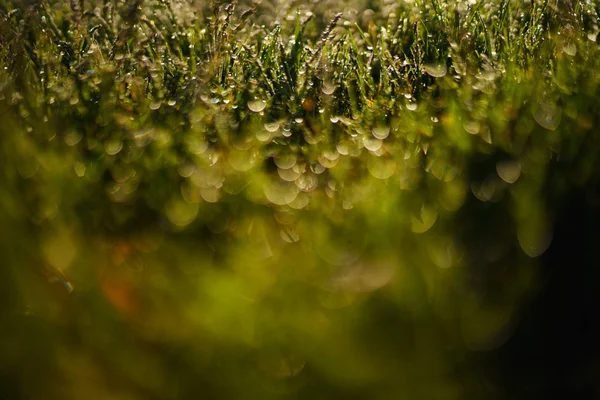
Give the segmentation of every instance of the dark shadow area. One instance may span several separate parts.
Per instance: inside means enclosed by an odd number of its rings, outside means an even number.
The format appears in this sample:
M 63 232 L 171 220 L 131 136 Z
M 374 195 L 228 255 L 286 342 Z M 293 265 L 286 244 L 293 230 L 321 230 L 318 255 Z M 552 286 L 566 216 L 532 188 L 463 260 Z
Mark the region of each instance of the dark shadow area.
M 599 397 L 598 384 L 600 377 L 600 315 L 598 308 L 600 288 L 600 271 L 598 267 L 598 207 L 591 194 L 598 192 L 590 188 L 571 193 L 557 215 L 552 244 L 541 260 L 540 289 L 524 307 L 520 323 L 512 339 L 496 353 L 502 372 L 502 385 L 506 391 L 506 398 L 519 399 L 544 399 L 551 398 L 590 399 Z

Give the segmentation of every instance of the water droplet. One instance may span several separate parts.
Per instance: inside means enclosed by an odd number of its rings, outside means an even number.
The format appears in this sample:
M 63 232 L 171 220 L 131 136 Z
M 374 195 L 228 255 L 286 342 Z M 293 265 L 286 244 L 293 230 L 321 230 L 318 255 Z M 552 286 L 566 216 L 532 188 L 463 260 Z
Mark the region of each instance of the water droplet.
M 340 155 L 337 151 L 326 151 L 323 153 L 323 157 L 331 161 L 334 161 L 338 159 Z
M 300 176 L 295 182 L 299 189 L 303 191 L 304 192 L 310 192 L 315 189 L 318 185 L 318 178 L 314 175 L 310 173 L 308 173 Z
M 211 203 L 216 203 L 219 201 L 220 197 L 220 193 L 219 189 L 213 186 L 209 186 L 211 187 L 204 187 L 200 188 L 200 194 L 201 196 L 206 202 Z
M 267 102 L 263 100 L 251 100 L 253 101 L 249 101 L 247 105 L 250 111 L 258 113 L 263 111 L 266 107 Z
M 331 116 L 330 119 L 331 122 L 334 123 L 334 124 L 339 122 L 340 118 L 337 116 Z
M 279 122 L 268 122 L 264 124 L 265 131 L 266 130 L 271 133 L 274 133 L 278 131 L 280 127 L 280 126 Z
M 298 194 L 299 190 L 295 184 L 279 180 L 275 181 L 271 180 L 266 182 L 263 188 L 264 193 L 267 199 L 272 203 L 278 205 L 286 205 L 294 201 Z
M 181 182 L 180 186 L 180 190 L 182 197 L 186 202 L 191 203 L 201 203 L 200 189 L 189 181 L 185 181 Z
M 382 147 L 384 141 L 373 138 L 367 137 L 363 139 L 363 141 L 364 147 L 368 150 L 374 152 L 378 150 Z
M 71 131 L 65 135 L 64 139 L 65 143 L 69 146 L 73 146 L 79 143 L 83 137 L 83 135 L 79 132 L 75 130 Z
M 416 102 L 408 102 L 406 105 L 407 110 L 412 111 L 413 111 L 417 110 L 418 106 Z
M 300 192 L 296 198 L 289 204 L 290 207 L 297 210 L 300 210 L 304 208 L 309 204 L 310 200 L 310 198 L 308 194 Z
M 518 242 L 522 249 L 529 257 L 534 258 L 543 254 L 549 247 L 553 238 L 553 234 L 552 230 L 547 223 L 532 223 L 523 224 L 518 230 L 517 235 Z
M 77 162 L 74 167 L 74 170 L 77 176 L 81 178 L 85 175 L 86 170 L 86 166 L 82 163 L 81 162 Z
M 541 102 L 534 107 L 534 119 L 538 124 L 546 129 L 551 130 L 556 130 L 560 124 L 561 118 L 561 110 L 555 105 L 547 103 Z
M 339 154 L 344 155 L 348 155 L 349 153 L 349 145 L 345 143 L 338 143 L 336 146 L 336 150 L 337 150 Z
M 480 129 L 480 123 L 477 121 L 468 121 L 463 124 L 463 129 L 470 134 L 475 135 L 479 133 Z
M 322 155 L 318 157 L 319 164 L 323 167 L 328 169 L 336 166 L 338 162 L 338 159 L 332 159 L 328 158 L 324 155 Z M 340 155 L 338 153 L 334 153 L 338 155 Z
M 265 130 L 260 130 L 259 128 L 256 133 L 256 138 L 261 142 L 266 142 L 270 140 L 271 139 L 271 135 L 269 131 Z
M 437 62 L 439 63 L 435 63 L 425 64 L 423 67 L 426 73 L 433 77 L 437 78 L 444 77 L 447 73 L 447 67 L 446 63 L 442 62 Z
M 135 176 L 136 173 L 134 168 L 129 164 L 123 164 L 119 163 L 114 165 L 110 168 L 110 171 L 114 181 L 118 183 L 125 183 L 130 179 Z
M 167 102 L 168 106 L 171 106 L 172 107 L 176 105 L 176 100 L 172 99 Z
M 381 126 L 376 126 L 372 128 L 373 135 L 378 139 L 382 140 L 387 138 L 390 132 L 390 127 L 388 126 L 383 126 L 379 125 Z
M 574 57 L 577 53 L 577 48 L 576 44 L 572 41 L 568 41 L 563 45 L 562 50 L 563 52 L 568 55 L 572 57 Z
M 280 177 L 285 181 L 289 182 L 293 182 L 298 179 L 301 175 L 299 171 L 294 170 L 293 168 L 287 169 L 282 169 L 278 168 L 277 172 Z
M 134 138 L 135 144 L 139 147 L 143 147 L 149 144 L 153 140 L 154 136 L 154 129 L 150 128 L 151 129 L 141 130 L 134 133 Z
M 429 246 L 428 253 L 430 258 L 436 266 L 445 269 L 449 268 L 456 264 L 459 260 L 459 254 L 453 240 L 446 238 L 436 238 L 429 243 L 428 248 Z
M 177 226 L 182 227 L 186 226 L 193 222 L 198 215 L 199 205 L 194 203 L 189 203 L 179 199 L 175 199 L 168 203 L 165 210 L 165 213 L 170 222 Z
M 423 205 L 420 212 L 419 216 L 412 216 L 411 221 L 411 228 L 412 232 L 417 233 L 423 233 L 429 230 L 433 226 L 437 219 L 438 214 L 436 210 L 432 207 L 427 206 Z
M 178 172 L 181 177 L 185 177 L 186 178 L 191 176 L 194 172 L 196 168 L 195 164 L 189 163 L 185 163 L 178 166 Z
M 291 168 L 296 164 L 297 160 L 297 156 L 294 154 L 289 153 L 287 154 L 283 154 L 279 155 L 273 159 L 275 163 L 280 169 L 289 169 Z
M 108 141 L 104 144 L 105 152 L 109 155 L 115 155 L 119 153 L 122 149 L 123 148 L 123 144 L 121 140 L 119 139 L 112 139 Z
M 326 95 L 332 95 L 334 92 L 336 88 L 334 84 L 329 82 L 324 82 L 321 91 Z
M 519 163 L 515 161 L 504 161 L 496 163 L 496 170 L 500 178 L 507 183 L 511 184 L 517 181 L 520 176 L 521 172 L 521 167 Z
M 313 173 L 317 174 L 321 174 L 327 169 L 322 164 L 318 163 L 314 164 L 311 164 L 310 168 Z
M 159 102 L 153 102 L 155 103 L 150 103 L 149 108 L 154 111 L 155 111 L 161 108 L 161 103 Z
M 43 238 L 41 248 L 43 257 L 48 264 L 60 271 L 68 269 L 76 259 L 78 252 L 78 247 L 71 232 L 65 230 L 56 232 Z M 63 279 L 54 279 L 64 281 Z
M 370 156 L 367 165 L 370 174 L 374 177 L 378 179 L 384 180 L 389 178 L 395 174 L 396 168 L 396 161 L 393 159 L 387 159 L 379 157 Z
M 360 293 L 371 292 L 379 289 L 389 283 L 394 275 L 395 271 L 392 263 L 386 262 L 371 262 L 366 264 L 360 262 L 347 266 L 345 266 L 335 278 L 332 283 L 332 289 L 339 291 Z
M 497 178 L 488 177 L 484 182 L 480 183 L 472 182 L 471 185 L 471 190 L 474 196 L 481 201 L 486 202 L 491 201 L 496 193 L 496 184 Z
M 228 159 L 229 163 L 232 167 L 232 168 L 240 172 L 244 172 L 248 171 L 253 168 L 256 163 L 257 159 L 256 152 L 249 150 L 233 150 L 229 152 Z
M 198 155 L 203 154 L 208 148 L 208 142 L 201 138 L 197 137 L 189 137 L 185 139 L 187 146 L 187 147 L 189 151 L 193 154 Z

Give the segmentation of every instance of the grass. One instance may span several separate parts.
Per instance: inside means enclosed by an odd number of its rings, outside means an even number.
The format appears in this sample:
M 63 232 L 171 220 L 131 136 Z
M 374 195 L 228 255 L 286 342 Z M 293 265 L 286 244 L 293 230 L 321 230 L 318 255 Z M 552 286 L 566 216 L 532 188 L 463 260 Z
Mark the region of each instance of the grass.
M 5 258 L 0 295 L 3 327 L 0 364 L 7 398 L 262 398 L 467 398 L 502 398 L 493 360 L 478 369 L 476 353 L 495 351 L 511 339 L 521 308 L 539 288 L 538 261 L 551 244 L 554 223 L 571 190 L 582 190 L 597 205 L 599 139 L 597 135 L 600 56 L 597 42 L 599 6 L 592 1 L 348 1 L 235 3 L 167 0 L 99 1 L 4 1 L 0 1 L 0 249 Z

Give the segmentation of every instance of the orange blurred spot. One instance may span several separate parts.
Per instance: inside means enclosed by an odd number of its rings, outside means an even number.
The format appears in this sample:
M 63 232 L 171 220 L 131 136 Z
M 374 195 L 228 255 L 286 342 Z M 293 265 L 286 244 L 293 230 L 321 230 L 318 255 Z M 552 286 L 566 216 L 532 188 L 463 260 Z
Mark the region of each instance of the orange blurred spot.
M 316 106 L 316 104 L 314 98 L 307 98 L 303 100 L 302 104 L 305 111 L 309 112 L 314 110 Z
M 110 304 L 121 313 L 129 316 L 135 314 L 139 307 L 138 298 L 133 287 L 129 283 L 110 278 L 101 280 L 100 288 L 103 294 Z

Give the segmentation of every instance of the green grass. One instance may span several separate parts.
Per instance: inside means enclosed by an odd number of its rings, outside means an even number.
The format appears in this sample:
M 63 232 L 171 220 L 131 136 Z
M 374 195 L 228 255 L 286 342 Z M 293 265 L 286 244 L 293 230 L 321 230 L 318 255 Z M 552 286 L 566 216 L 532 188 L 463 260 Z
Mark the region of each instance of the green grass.
M 557 211 L 571 189 L 582 188 L 597 200 L 599 137 L 600 51 L 596 42 L 599 6 L 593 1 L 347 1 L 238 3 L 164 0 L 100 1 L 0 1 L 0 251 L 2 255 L 0 370 L 6 398 L 80 399 L 279 398 L 459 399 L 502 398 L 493 383 L 495 372 L 476 367 L 475 353 L 500 349 L 517 325 L 520 306 L 538 290 L 538 259 L 550 245 Z

